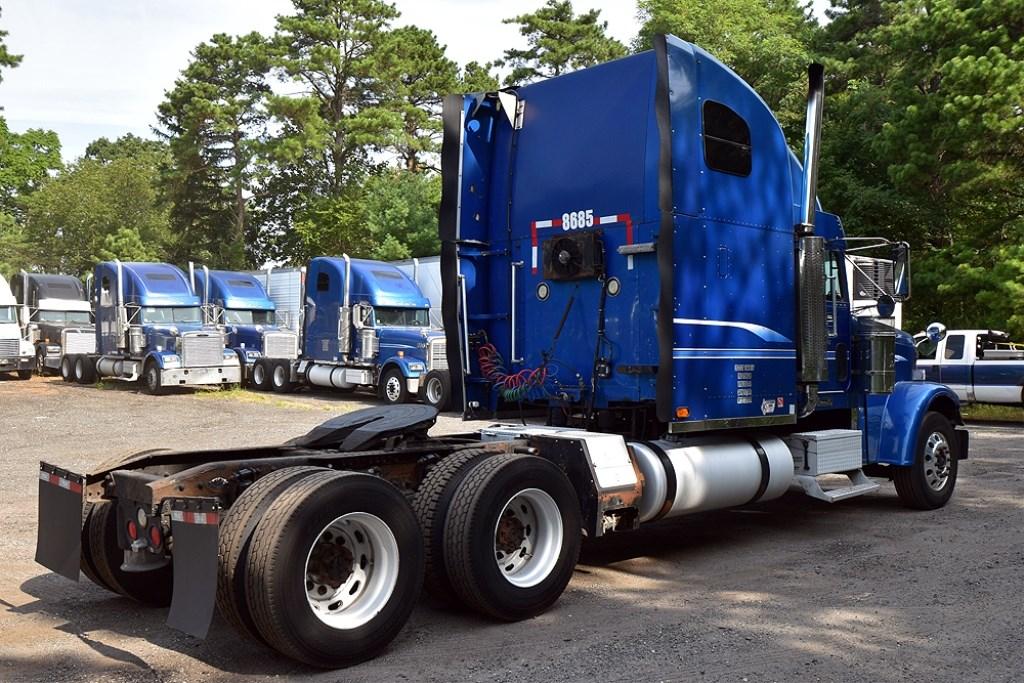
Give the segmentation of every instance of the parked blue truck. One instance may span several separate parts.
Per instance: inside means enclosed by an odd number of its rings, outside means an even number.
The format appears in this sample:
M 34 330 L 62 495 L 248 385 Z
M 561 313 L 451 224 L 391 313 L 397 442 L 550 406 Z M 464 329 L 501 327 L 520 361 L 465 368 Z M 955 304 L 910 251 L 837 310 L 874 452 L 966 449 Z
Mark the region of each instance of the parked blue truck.
M 943 385 L 911 381 L 915 351 L 909 337 L 873 319 L 853 317 L 844 259 L 852 245 L 874 246 L 891 261 L 895 276 L 881 309 L 910 294 L 907 245 L 853 240 L 816 201 L 816 172 L 823 98 L 823 70 L 811 67 L 803 165 L 790 150 L 776 118 L 750 86 L 707 52 L 674 37 L 656 36 L 653 50 L 541 82 L 496 92 L 445 98 L 440 223 L 443 312 L 454 401 L 469 415 L 500 409 L 547 412 L 549 425 L 501 425 L 462 434 L 430 436 L 437 412 L 426 405 L 379 407 L 342 415 L 279 447 L 179 452 L 144 452 L 82 475 L 41 463 L 38 562 L 75 579 L 80 567 L 107 587 L 144 602 L 171 603 L 168 624 L 196 635 L 206 635 L 215 601 L 227 622 L 294 659 L 330 668 L 372 657 L 394 638 L 412 611 L 424 573 L 428 590 L 496 620 L 521 620 L 540 614 L 557 600 L 573 575 L 582 536 L 595 538 L 695 512 L 772 501 L 793 488 L 827 503 L 880 490 L 879 479 L 893 479 L 899 498 L 910 507 L 934 511 L 948 502 L 969 446 L 956 395 Z M 344 297 L 341 307 L 316 305 L 307 343 L 335 364 L 315 373 L 346 375 L 345 362 L 362 348 L 338 321 L 367 319 Z M 309 269 L 310 291 L 337 289 L 345 264 L 326 260 Z M 825 488 L 831 474 L 847 475 L 850 486 Z
M 391 263 L 343 257 L 320 257 L 312 259 L 304 271 L 290 271 L 304 283 L 304 301 L 301 314 L 301 356 L 291 363 L 268 361 L 274 390 L 288 391 L 301 383 L 347 391 L 362 388 L 374 389 L 388 405 L 420 400 L 439 409 L 446 408 L 450 394 L 445 334 L 431 327 L 429 315 L 430 302 L 410 278 Z
M 275 304 L 269 297 L 259 279 L 250 273 L 216 270 L 205 268 L 196 269 L 190 263 L 190 277 L 196 291 L 202 300 L 207 322 L 224 330 L 228 338 L 227 345 L 237 354 L 246 381 L 256 389 L 285 391 L 291 388 L 291 364 L 298 356 L 298 335 L 278 324 Z
M 101 378 L 141 382 L 142 390 L 158 395 L 173 386 L 236 385 L 241 381 L 240 364 L 235 352 L 225 346 L 225 335 L 217 328 L 204 323 L 200 299 L 194 292 L 186 275 L 177 266 L 161 263 L 126 263 L 113 261 L 97 264 L 92 281 L 92 294 L 95 313 L 95 352 L 65 356 L 78 383 L 91 383 Z

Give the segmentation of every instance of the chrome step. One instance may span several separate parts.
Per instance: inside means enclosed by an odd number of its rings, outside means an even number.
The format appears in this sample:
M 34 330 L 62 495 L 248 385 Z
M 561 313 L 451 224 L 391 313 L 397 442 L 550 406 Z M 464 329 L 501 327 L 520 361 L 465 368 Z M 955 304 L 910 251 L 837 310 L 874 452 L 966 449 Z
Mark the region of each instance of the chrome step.
M 829 489 L 823 489 L 816 477 L 808 475 L 796 475 L 795 478 L 807 496 L 832 503 L 870 493 L 879 490 L 880 484 L 868 478 L 861 469 L 856 470 L 842 473 L 850 479 L 850 486 L 840 487 Z

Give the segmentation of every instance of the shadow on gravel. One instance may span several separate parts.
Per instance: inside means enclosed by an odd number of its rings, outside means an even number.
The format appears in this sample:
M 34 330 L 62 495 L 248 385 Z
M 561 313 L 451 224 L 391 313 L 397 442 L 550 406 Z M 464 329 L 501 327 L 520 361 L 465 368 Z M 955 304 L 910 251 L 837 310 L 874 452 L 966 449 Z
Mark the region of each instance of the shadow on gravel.
M 165 623 L 167 610 L 145 607 L 128 599 L 113 595 L 89 583 L 85 578 L 76 586 L 55 575 L 45 574 L 24 581 L 20 587 L 22 592 L 37 599 L 23 606 L 15 606 L 0 599 L 0 606 L 15 614 L 40 614 L 63 621 L 56 629 L 74 636 L 107 662 L 118 662 L 146 670 L 152 670 L 150 664 L 133 652 L 110 644 L 97 632 L 112 632 L 124 637 L 142 639 L 156 646 L 199 659 L 220 670 L 243 675 L 282 675 L 317 671 L 287 659 L 262 646 L 243 639 L 216 615 L 207 640 L 198 640 L 167 627 Z M 31 667 L 50 667 L 51 674 L 56 663 L 48 658 L 38 658 L 31 661 Z M 60 598 L 70 592 L 80 592 L 76 599 L 65 600 Z M 49 680 L 53 676 L 38 676 L 27 680 Z

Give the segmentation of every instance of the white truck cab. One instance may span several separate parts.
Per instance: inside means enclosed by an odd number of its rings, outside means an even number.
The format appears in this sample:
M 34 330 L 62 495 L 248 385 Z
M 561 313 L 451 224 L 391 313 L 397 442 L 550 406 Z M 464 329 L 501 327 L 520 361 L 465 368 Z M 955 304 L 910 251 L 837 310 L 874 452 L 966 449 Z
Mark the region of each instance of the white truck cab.
M 0 278 L 0 373 L 17 373 L 18 378 L 27 380 L 31 377 L 33 369 L 34 351 L 32 343 L 25 338 L 24 328 L 20 319 L 18 306 L 9 285 L 5 279 Z

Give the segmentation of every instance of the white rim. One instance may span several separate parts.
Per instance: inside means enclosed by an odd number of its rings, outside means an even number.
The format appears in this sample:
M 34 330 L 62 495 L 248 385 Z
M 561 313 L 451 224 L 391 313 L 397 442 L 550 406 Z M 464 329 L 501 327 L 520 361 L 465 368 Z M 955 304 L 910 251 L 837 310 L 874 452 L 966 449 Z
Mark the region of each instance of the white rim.
M 393 375 L 387 379 L 385 386 L 385 393 L 390 402 L 397 402 L 401 396 L 401 381 L 397 376 Z
M 367 623 L 383 610 L 391 598 L 397 583 L 399 567 L 399 547 L 393 533 L 385 522 L 376 516 L 366 512 L 354 512 L 340 516 L 322 530 L 307 554 L 303 579 L 307 601 L 314 615 L 324 624 L 334 629 L 343 630 L 355 629 Z
M 443 385 L 440 379 L 435 377 L 428 380 L 426 388 L 426 395 L 428 400 L 431 404 L 436 405 L 440 403 L 443 395 Z
M 285 370 L 283 366 L 278 365 L 274 367 L 273 375 L 273 379 L 275 386 L 280 387 L 284 386 L 286 382 Z
M 511 584 L 520 588 L 532 587 L 546 579 L 557 564 L 563 542 L 564 533 L 560 511 L 557 504 L 550 495 L 541 489 L 531 488 L 518 492 L 504 505 L 496 523 L 494 533 L 494 545 L 495 561 L 502 576 Z
M 929 487 L 935 491 L 943 491 L 949 479 L 951 466 L 950 448 L 945 436 L 939 432 L 933 432 L 927 439 L 924 451 L 924 476 Z
M 262 364 L 258 364 L 254 366 L 253 373 L 253 383 L 259 386 L 263 384 L 265 380 L 265 372 L 264 368 Z

